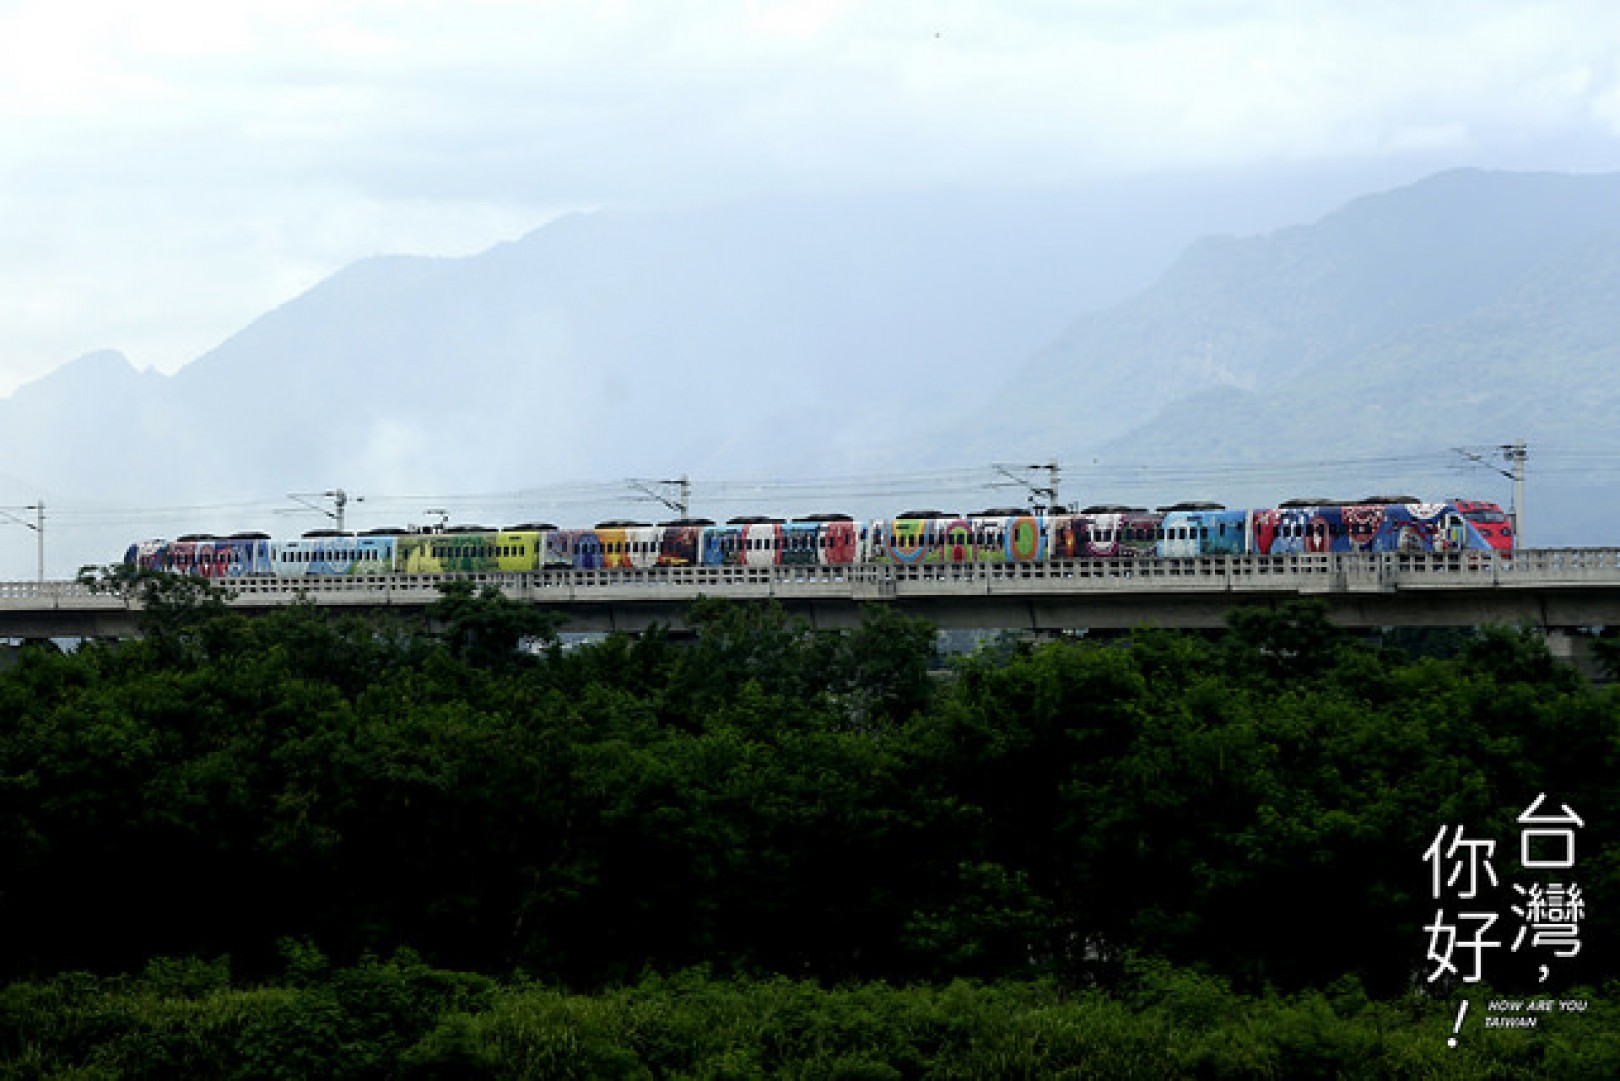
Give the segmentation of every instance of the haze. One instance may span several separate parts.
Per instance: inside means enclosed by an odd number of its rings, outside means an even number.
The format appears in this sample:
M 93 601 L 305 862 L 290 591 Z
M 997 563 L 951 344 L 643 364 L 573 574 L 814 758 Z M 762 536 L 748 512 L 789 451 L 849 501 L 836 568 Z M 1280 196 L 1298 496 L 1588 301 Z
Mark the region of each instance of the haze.
M 1074 187 L 1113 181 L 1116 190 L 1214 171 L 1228 180 L 1298 178 L 1284 206 L 1273 183 L 1245 226 L 1278 225 L 1323 212 L 1352 195 L 1457 165 L 1580 170 L 1614 168 L 1620 152 L 1620 8 L 1604 3 L 1176 3 L 536 2 L 51 2 L 0 3 L 0 395 L 92 349 L 119 348 L 138 366 L 174 371 L 259 315 L 357 259 L 379 253 L 468 255 L 580 207 L 665 207 L 764 194 Z

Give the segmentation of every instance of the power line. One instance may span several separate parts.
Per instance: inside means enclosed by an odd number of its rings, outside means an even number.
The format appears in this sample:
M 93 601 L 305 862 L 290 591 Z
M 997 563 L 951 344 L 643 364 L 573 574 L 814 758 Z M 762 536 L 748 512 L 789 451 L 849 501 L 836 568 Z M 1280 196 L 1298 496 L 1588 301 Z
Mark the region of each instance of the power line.
M 1145 492 L 1155 501 L 1220 487 L 1275 488 L 1277 500 L 1295 495 L 1287 487 L 1360 483 L 1378 485 L 1390 480 L 1445 479 L 1450 483 L 1478 472 L 1449 451 L 1268 462 L 1172 463 L 1089 458 L 1062 467 L 1067 488 L 1080 490 L 1088 503 L 1096 493 Z M 780 477 L 688 479 L 690 506 L 756 507 L 760 504 L 805 504 L 815 501 L 875 502 L 883 499 L 989 497 L 1008 477 L 991 466 L 805 478 Z M 639 498 L 633 483 L 592 480 L 493 492 L 384 493 L 367 495 L 364 506 L 371 514 L 420 513 L 429 506 L 455 513 L 530 512 L 612 507 Z M 61 529 L 125 526 L 133 531 L 175 521 L 267 519 L 287 509 L 281 497 L 141 506 L 53 501 L 52 526 Z M 1536 476 L 1620 475 L 1620 452 L 1537 447 Z M 1057 460 L 1039 468 L 1057 467 Z

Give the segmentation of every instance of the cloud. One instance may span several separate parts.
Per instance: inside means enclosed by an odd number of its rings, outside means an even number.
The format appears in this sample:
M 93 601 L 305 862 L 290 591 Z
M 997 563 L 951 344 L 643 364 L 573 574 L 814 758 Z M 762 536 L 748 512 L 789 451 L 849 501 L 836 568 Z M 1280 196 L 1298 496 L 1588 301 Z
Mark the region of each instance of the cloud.
M 1620 7 L 1593 2 L 1284 3 L 1279 0 L 1172 0 L 1162 3 L 954 0 L 616 0 L 270 0 L 58 3 L 22 0 L 0 9 L 0 316 L 10 335 L 0 350 L 0 393 L 88 348 L 120 347 L 139 363 L 178 367 L 263 310 L 357 257 L 396 250 L 456 255 L 516 235 L 568 207 L 712 200 L 756 192 L 978 185 L 1059 185 L 1168 170 L 1262 168 L 1284 163 L 1449 155 L 1448 164 L 1494 164 L 1506 146 L 1583 143 L 1582 163 L 1619 159 L 1620 106 L 1612 41 L 1620 40 Z

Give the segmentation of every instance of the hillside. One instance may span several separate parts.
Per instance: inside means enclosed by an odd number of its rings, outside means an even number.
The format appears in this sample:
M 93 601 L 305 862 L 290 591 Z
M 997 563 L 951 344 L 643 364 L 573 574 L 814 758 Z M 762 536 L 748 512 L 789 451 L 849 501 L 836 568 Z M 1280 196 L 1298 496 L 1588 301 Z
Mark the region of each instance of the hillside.
M 1529 441 L 1537 544 L 1604 543 L 1603 455 L 1620 456 L 1620 440 L 1607 420 L 1620 405 L 1620 296 L 1620 178 L 1454 172 L 1408 188 L 1360 199 L 1320 222 L 1258 237 L 1210 239 L 1196 244 L 1160 282 L 1134 300 L 1079 321 L 1012 380 L 996 408 L 1026 421 L 1002 443 L 1024 454 L 1051 454 L 1056 446 L 1097 462 L 1075 476 L 1086 500 L 1127 499 L 1164 502 L 1193 495 L 1242 503 L 1288 498 L 1339 484 L 1342 498 L 1400 489 L 1438 496 L 1465 492 L 1507 503 L 1509 486 L 1492 472 L 1444 458 L 1447 447 Z M 1306 493 L 1291 475 L 1238 466 L 1348 460 L 1369 462 L 1360 470 L 1325 470 Z M 1135 480 L 1127 466 L 1152 466 L 1156 486 Z M 1439 452 L 1430 465 L 1415 470 L 1405 457 Z M 1229 479 L 1210 479 L 1211 467 L 1233 468 Z M 1404 459 L 1380 469 L 1375 459 Z
M 1289 497 L 1283 478 L 1251 470 L 1244 485 L 1194 474 L 1205 464 L 1327 461 L 1428 453 L 1430 476 L 1377 472 L 1326 477 L 1354 490 L 1468 491 L 1506 502 L 1506 485 L 1488 471 L 1431 474 L 1447 446 L 1530 440 L 1537 509 L 1570 526 L 1543 543 L 1599 542 L 1606 524 L 1588 507 L 1593 474 L 1539 473 L 1547 454 L 1610 453 L 1620 249 L 1620 177 L 1463 172 L 1355 200 L 1311 224 L 1185 243 L 1193 223 L 1254 222 L 1226 192 L 1202 206 L 1179 191 L 1128 204 L 1073 193 L 1033 199 L 959 195 L 772 201 L 699 210 L 574 215 L 469 259 L 381 257 L 356 263 L 256 321 L 172 377 L 139 373 L 116 353 L 93 354 L 0 401 L 0 504 L 92 508 L 57 521 L 48 547 L 54 575 L 117 556 L 132 537 L 257 528 L 284 532 L 321 523 L 267 512 L 284 493 L 340 487 L 375 497 L 357 510 L 359 526 L 417 521 L 444 498 L 631 477 L 832 477 L 1058 457 L 1074 481 L 1070 498 L 1159 502 L 1195 495 L 1239 504 Z M 628 505 L 513 505 L 511 500 L 478 516 L 572 520 L 650 510 Z M 0 577 L 32 575 L 32 540 L 0 546 Z M 1116 464 L 1184 464 L 1149 484 Z M 787 504 L 700 510 L 713 514 L 829 510 Z

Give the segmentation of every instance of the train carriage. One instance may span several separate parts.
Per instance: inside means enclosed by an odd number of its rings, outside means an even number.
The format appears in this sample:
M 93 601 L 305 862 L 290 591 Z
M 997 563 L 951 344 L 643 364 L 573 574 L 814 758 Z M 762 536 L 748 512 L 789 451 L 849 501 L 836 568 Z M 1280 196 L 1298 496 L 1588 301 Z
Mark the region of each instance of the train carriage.
M 604 552 L 602 542 L 595 529 L 560 529 L 545 534 L 542 567 L 549 569 L 595 570 L 604 568 Z
M 908 512 L 891 519 L 881 519 L 873 522 L 868 543 L 868 557 L 872 562 L 908 565 L 937 564 L 947 561 L 949 550 L 947 542 L 950 527 L 960 519 L 958 515 L 934 510 Z
M 272 540 L 267 533 L 242 533 L 232 535 L 216 542 L 216 551 L 222 547 L 225 552 L 225 576 L 229 578 L 267 576 L 273 574 Z
M 284 578 L 369 576 L 393 573 L 399 569 L 396 538 L 321 531 L 306 533 L 301 539 L 269 542 L 269 556 L 274 576 Z
M 705 530 L 714 525 L 712 520 L 706 519 L 684 518 L 661 523 L 658 545 L 657 564 L 661 566 L 700 566 L 703 554 L 703 539 Z
M 541 531 L 527 529 L 505 530 L 479 526 L 461 526 L 437 532 L 415 533 L 392 538 L 396 546 L 397 570 L 402 573 L 419 574 L 475 573 L 521 573 L 536 569 L 543 539 Z
M 170 544 L 167 540 L 155 539 L 132 543 L 126 550 L 123 560 L 124 565 L 143 571 L 166 571 L 170 569 L 167 563 L 167 552 Z
M 1158 555 L 1162 515 L 1143 508 L 1114 505 L 1096 505 L 1084 509 L 1078 514 L 1056 516 L 1048 523 L 1048 532 L 1056 538 L 1051 559 L 1131 558 Z
M 1511 552 L 1514 542 L 1512 523 L 1509 517 L 1496 503 L 1457 499 L 1451 501 L 1451 505 L 1466 519 L 1493 549 L 1504 552 Z
M 646 569 L 657 565 L 661 548 L 659 528 L 648 523 L 628 520 L 617 520 L 599 523 L 595 530 L 601 551 L 602 568 L 621 570 Z
M 1492 550 L 1496 548 L 1454 503 L 1421 503 L 1408 497 L 1370 499 L 1351 504 L 1298 500 L 1273 510 L 1254 511 L 1252 550 L 1260 554 L 1348 552 L 1423 552 L 1457 550 Z
M 813 522 L 792 521 L 782 526 L 780 564 L 798 566 L 815 565 L 821 562 L 818 544 L 822 534 L 820 525 Z
M 757 566 L 874 563 L 918 565 L 1155 557 L 1172 559 L 1257 554 L 1478 550 L 1512 552 L 1512 526 L 1498 504 L 1476 501 L 1423 502 L 1409 496 L 1379 496 L 1351 503 L 1324 499 L 1291 500 L 1271 510 L 1227 510 L 1218 504 L 1184 503 L 1149 511 L 1142 507 L 1099 505 L 1043 517 L 1020 508 L 993 509 L 964 516 L 930 509 L 861 522 L 846 514 L 819 514 L 801 518 L 737 517 L 720 526 L 707 519 L 680 519 L 658 524 L 613 519 L 590 529 L 559 529 L 547 522 L 499 528 L 460 526 L 434 532 L 387 528 L 358 534 L 317 529 L 296 540 L 273 540 L 265 534 L 193 535 L 134 543 L 124 552 L 127 565 L 222 579 L 266 575 L 291 578 L 389 574 L 511 573 L 550 568 L 627 570 L 666 566 Z
M 778 520 L 741 523 L 741 564 L 748 566 L 774 566 L 781 562 L 785 522 Z
M 839 513 L 813 515 L 794 520 L 794 527 L 813 528 L 813 533 L 806 536 L 812 558 L 803 561 L 823 565 L 848 565 L 861 560 L 861 526 L 850 515 Z
M 786 523 L 781 519 L 756 516 L 731 518 L 725 525 L 707 527 L 704 531 L 702 549 L 703 564 L 721 566 L 772 566 L 781 562 Z
M 273 563 L 269 535 L 253 533 L 220 538 L 209 535 L 189 535 L 173 541 L 155 540 L 137 543 L 126 550 L 124 562 L 144 570 L 189 574 L 214 579 L 272 574 Z
M 1242 554 L 1246 549 L 1248 515 L 1243 511 L 1229 511 L 1216 504 L 1179 504 L 1161 509 L 1164 516 L 1158 525 L 1157 555 L 1164 558 L 1191 558 Z
M 1022 508 L 983 510 L 949 523 L 945 527 L 946 561 L 984 563 L 1030 562 L 1047 558 L 1049 545 L 1046 521 Z

